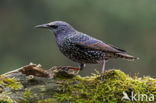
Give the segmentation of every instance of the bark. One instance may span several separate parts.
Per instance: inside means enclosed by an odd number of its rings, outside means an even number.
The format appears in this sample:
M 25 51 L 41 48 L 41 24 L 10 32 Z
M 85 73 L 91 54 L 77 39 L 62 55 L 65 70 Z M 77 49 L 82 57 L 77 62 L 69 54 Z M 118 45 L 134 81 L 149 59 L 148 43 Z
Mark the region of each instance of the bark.
M 109 70 L 104 73 L 105 77 L 105 80 L 101 80 L 101 78 L 98 72 L 89 77 L 88 76 L 84 77 L 79 76 L 77 71 L 76 68 L 70 67 L 61 66 L 59 67 L 53 67 L 50 69 L 46 70 L 41 67 L 41 65 L 31 64 L 26 66 L 25 66 L 10 72 L 0 75 L 0 103 L 61 103 L 70 103 L 120 103 L 118 102 L 125 103 L 132 103 L 131 97 L 130 96 L 132 92 L 136 94 L 138 96 L 138 95 L 143 94 L 147 94 L 149 98 L 143 98 L 143 99 L 142 103 L 151 103 L 154 98 L 155 101 L 156 97 L 156 79 L 150 77 L 146 77 L 138 78 L 137 76 L 133 77 L 133 78 L 119 70 Z M 122 99 L 125 93 L 129 96 L 129 100 L 124 98 Z M 136 98 L 137 101 L 132 101 L 138 103 L 139 98 L 137 97 Z
M 52 67 L 51 69 L 47 70 L 42 69 L 41 66 L 42 65 L 31 64 L 26 66 L 25 66 L 10 72 L 4 74 L 0 76 L 0 103 L 7 102 L 6 103 L 10 102 L 11 103 L 34 103 L 39 102 L 37 103 L 44 102 L 44 101 L 48 103 L 55 102 L 59 102 L 53 97 L 55 93 L 55 92 L 57 89 L 59 82 L 59 81 L 54 78 L 57 77 L 61 78 L 61 76 L 64 78 L 72 78 L 75 74 L 76 76 L 76 71 L 71 69 L 68 68 L 70 67 Z

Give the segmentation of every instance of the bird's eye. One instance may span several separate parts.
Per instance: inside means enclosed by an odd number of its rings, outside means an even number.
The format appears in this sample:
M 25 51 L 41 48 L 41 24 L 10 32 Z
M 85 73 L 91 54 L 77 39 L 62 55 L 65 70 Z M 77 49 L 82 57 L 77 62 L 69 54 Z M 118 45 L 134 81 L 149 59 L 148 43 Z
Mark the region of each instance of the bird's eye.
M 59 27 L 56 25 L 51 25 L 49 26 L 55 29 Z

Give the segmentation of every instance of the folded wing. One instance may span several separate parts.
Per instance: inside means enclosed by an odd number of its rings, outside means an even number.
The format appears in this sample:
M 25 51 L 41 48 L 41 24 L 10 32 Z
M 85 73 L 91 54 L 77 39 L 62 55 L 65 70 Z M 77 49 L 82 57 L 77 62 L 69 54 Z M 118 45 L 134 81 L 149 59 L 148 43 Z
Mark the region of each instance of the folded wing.
M 90 37 L 87 35 L 82 35 L 78 37 L 74 37 L 77 39 L 71 41 L 76 45 L 83 47 L 88 48 L 95 50 L 100 50 L 106 52 L 117 53 L 121 53 L 126 52 L 126 51 L 113 46 L 105 43 L 101 41 L 94 38 Z

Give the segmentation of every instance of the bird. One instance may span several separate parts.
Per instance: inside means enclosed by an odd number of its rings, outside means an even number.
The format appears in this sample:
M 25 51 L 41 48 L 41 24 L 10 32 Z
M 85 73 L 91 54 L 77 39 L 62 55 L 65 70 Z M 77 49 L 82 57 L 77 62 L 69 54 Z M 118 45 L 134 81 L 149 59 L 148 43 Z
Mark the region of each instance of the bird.
M 54 21 L 48 23 L 35 26 L 37 28 L 45 28 L 51 31 L 54 35 L 59 49 L 66 57 L 75 62 L 79 64 L 79 69 L 82 70 L 85 68 L 85 64 L 102 64 L 101 78 L 104 78 L 104 74 L 106 62 L 107 61 L 110 59 L 117 58 L 123 58 L 129 60 L 134 60 L 139 58 L 130 55 L 124 50 L 107 43 L 81 32 L 80 32 L 71 26 L 71 25 L 64 21 Z

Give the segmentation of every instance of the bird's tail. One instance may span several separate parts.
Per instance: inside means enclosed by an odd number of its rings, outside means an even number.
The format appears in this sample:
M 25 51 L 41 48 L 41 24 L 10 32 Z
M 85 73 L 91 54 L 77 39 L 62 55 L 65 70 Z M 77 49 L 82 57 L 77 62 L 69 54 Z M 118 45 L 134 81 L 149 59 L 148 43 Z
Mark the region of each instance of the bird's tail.
M 128 60 L 135 60 L 140 58 L 136 57 L 130 55 L 126 53 L 117 53 L 118 56 L 122 58 L 124 58 Z

